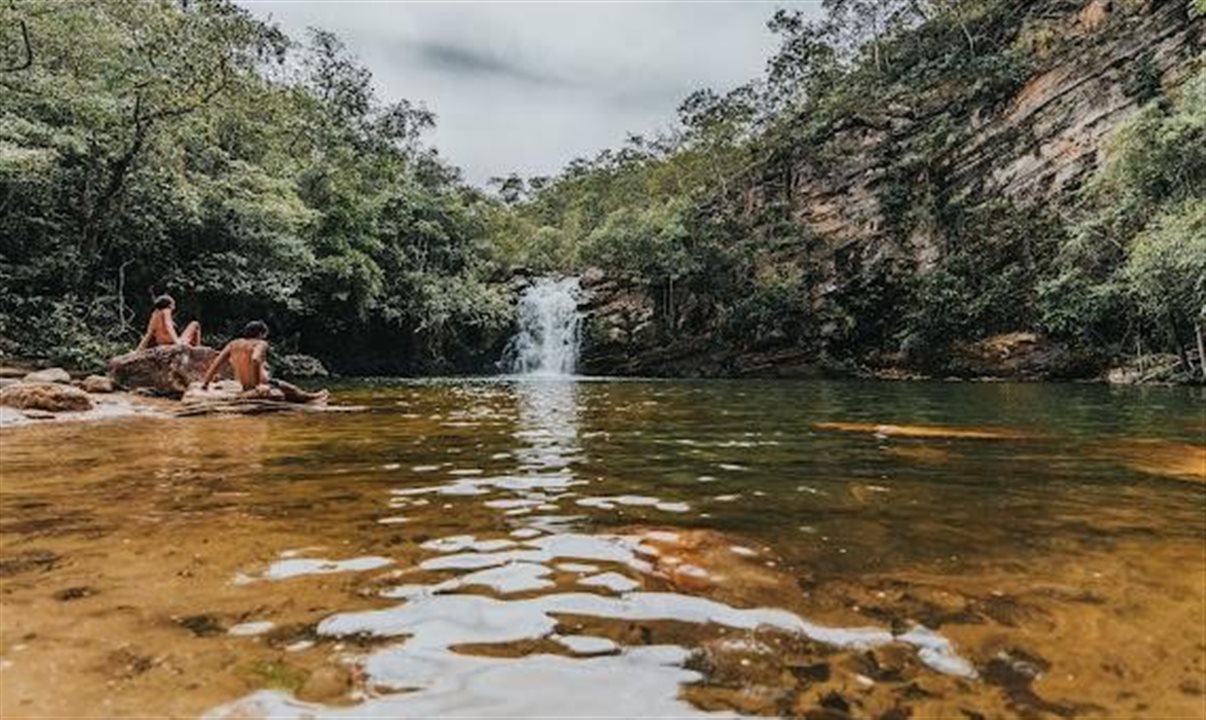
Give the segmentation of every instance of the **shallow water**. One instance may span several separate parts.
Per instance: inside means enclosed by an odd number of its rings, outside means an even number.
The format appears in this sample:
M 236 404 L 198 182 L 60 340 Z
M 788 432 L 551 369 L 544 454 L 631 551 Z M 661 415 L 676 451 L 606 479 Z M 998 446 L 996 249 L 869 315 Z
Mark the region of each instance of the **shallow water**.
M 719 382 L 520 381 L 503 379 L 361 384 L 337 388 L 335 402 L 368 405 L 366 413 L 121 421 L 1 430 L 3 490 L 0 500 L 0 711 L 5 717 L 58 715 L 299 716 L 662 716 L 758 714 L 818 717 L 1200 717 L 1206 711 L 1204 417 L 1201 390 L 1047 385 L 968 385 L 829 382 Z

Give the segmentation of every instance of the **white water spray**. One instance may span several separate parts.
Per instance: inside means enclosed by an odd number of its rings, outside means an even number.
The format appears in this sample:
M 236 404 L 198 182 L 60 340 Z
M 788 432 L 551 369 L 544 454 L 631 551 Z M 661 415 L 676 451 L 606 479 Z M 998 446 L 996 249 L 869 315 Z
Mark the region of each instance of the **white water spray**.
M 518 374 L 571 375 L 575 372 L 578 356 L 581 319 L 577 304 L 581 293 L 578 277 L 568 277 L 559 279 L 543 278 L 537 280 L 524 291 L 517 304 L 517 334 L 509 341 L 501 363 L 504 370 Z

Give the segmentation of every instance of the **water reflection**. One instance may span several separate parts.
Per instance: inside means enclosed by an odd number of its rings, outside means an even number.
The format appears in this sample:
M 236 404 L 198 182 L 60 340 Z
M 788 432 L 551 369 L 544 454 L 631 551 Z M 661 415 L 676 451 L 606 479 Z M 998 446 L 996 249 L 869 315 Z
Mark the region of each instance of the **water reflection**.
M 567 499 L 592 510 L 613 510 L 618 506 L 648 508 L 671 514 L 690 512 L 690 506 L 643 495 L 593 495 L 588 481 L 577 477 L 574 466 L 583 461 L 579 437 L 579 385 L 563 379 L 539 379 L 515 383 L 514 450 L 494 456 L 512 458 L 515 466 L 503 474 L 454 473 L 442 484 L 393 489 L 390 509 L 412 505 L 423 495 L 438 495 L 473 508 L 445 505 L 459 513 L 497 512 L 510 530 L 505 538 L 460 534 L 429 539 L 420 546 L 431 556 L 395 574 L 398 580 L 377 592 L 380 598 L 404 602 L 377 610 L 337 613 L 319 621 L 314 634 L 328 643 L 350 638 L 374 638 L 388 642 L 354 661 L 360 667 L 359 702 L 349 709 L 303 702 L 283 692 L 264 691 L 212 711 L 212 717 L 413 715 L 534 716 L 561 715 L 619 716 L 692 715 L 699 710 L 683 698 L 684 685 L 706 683 L 707 674 L 686 667 L 714 632 L 772 632 L 841 649 L 864 649 L 891 645 L 909 648 L 931 671 L 971 679 L 978 673 L 946 637 L 914 622 L 901 627 L 833 627 L 812 622 L 789 610 L 771 607 L 739 607 L 700 594 L 732 581 L 753 588 L 761 583 L 793 594 L 791 579 L 763 566 L 757 550 L 731 543 L 722 534 L 635 528 L 625 533 L 582 533 L 574 516 L 552 514 Z M 263 576 L 280 579 L 294 572 L 335 572 L 347 567 L 330 561 L 285 560 L 276 562 Z M 654 642 L 652 624 L 673 625 L 673 642 Z M 746 644 L 713 644 L 714 655 Z M 638 643 L 629 635 L 634 623 L 643 624 Z
M 519 379 L 514 385 L 517 414 L 517 428 L 514 434 L 518 446 L 514 452 L 521 472 L 550 472 L 561 471 L 568 476 L 572 476 L 571 466 L 579 459 L 579 383 L 563 377 L 535 377 Z

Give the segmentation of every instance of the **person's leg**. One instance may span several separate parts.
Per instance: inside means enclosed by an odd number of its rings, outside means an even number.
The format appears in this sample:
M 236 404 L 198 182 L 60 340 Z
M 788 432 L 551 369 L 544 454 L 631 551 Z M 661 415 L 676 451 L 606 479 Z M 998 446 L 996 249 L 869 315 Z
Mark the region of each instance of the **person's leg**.
M 192 346 L 199 346 L 201 342 L 201 328 L 199 322 L 192 320 L 185 328 L 183 332 L 179 336 L 181 344 Z
M 324 389 L 317 392 L 312 393 L 305 391 L 298 387 L 287 382 L 273 379 L 271 385 L 282 392 L 287 402 L 302 403 L 316 402 L 326 400 L 330 392 Z

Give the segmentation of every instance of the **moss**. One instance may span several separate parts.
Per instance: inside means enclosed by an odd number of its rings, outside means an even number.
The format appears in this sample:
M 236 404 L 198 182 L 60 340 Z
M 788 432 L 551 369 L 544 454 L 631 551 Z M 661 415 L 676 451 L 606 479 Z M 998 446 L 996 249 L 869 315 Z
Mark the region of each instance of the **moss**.
M 305 683 L 308 675 L 305 671 L 283 662 L 277 661 L 262 660 L 253 662 L 246 666 L 245 673 L 258 685 L 265 688 L 278 689 L 294 692 L 298 691 Z

